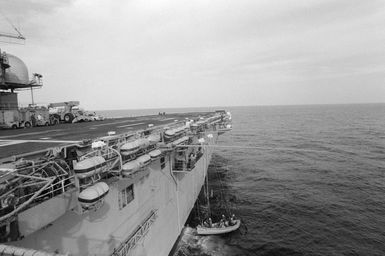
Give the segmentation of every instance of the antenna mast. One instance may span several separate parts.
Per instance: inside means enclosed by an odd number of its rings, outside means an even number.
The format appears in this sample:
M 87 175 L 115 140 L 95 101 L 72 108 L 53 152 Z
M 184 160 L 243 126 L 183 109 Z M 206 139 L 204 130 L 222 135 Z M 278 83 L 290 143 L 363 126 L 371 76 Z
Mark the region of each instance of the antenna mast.
M 0 32 L 0 37 L 10 38 L 13 39 L 22 40 L 24 42 L 26 39 L 19 30 L 11 21 L 10 19 L 5 16 L 1 11 L 0 13 L 5 19 L 12 27 L 16 32 L 16 34 L 15 34 Z M 12 43 L 17 44 L 17 42 L 5 42 L 8 43 Z

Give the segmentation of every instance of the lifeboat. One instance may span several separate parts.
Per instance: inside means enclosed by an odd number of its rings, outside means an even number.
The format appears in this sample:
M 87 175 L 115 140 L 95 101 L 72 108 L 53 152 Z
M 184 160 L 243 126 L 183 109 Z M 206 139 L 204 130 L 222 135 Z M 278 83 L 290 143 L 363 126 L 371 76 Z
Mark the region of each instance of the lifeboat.
M 186 125 L 183 126 L 178 128 L 178 132 L 184 132 L 188 131 L 189 127 Z
M 147 165 L 151 162 L 151 158 L 150 155 L 146 154 L 142 156 L 141 156 L 135 160 L 139 163 L 140 167 L 143 167 Z
M 102 200 L 107 194 L 109 191 L 109 187 L 106 183 L 102 182 L 99 182 L 85 189 L 79 194 L 78 199 L 83 208 L 88 208 L 96 204 Z
M 152 134 L 147 137 L 147 138 L 150 144 L 155 144 L 159 142 L 160 140 L 160 134 Z
M 139 170 L 141 166 L 137 160 L 134 160 L 127 163 L 122 166 L 122 175 L 124 176 L 128 176 L 133 173 Z
M 169 138 L 170 138 L 180 135 L 188 129 L 188 127 L 184 125 L 184 126 L 179 127 L 171 129 L 165 131 L 165 136 Z
M 146 148 L 150 145 L 150 141 L 148 139 L 144 138 L 141 138 L 137 140 L 137 144 L 138 143 L 140 148 L 142 149 Z
M 176 133 L 175 129 L 170 129 L 165 131 L 165 136 L 170 138 L 175 136 L 176 134 Z
M 77 177 L 81 179 L 103 172 L 107 164 L 106 160 L 101 156 L 95 156 L 83 160 L 78 162 L 74 164 L 74 172 L 77 176 Z
M 190 139 L 189 138 L 188 136 L 183 136 L 182 138 L 178 139 L 173 142 L 172 141 L 172 146 L 175 146 L 186 142 Z
M 149 140 L 145 138 L 141 138 L 134 141 L 128 142 L 123 145 L 122 146 L 120 150 L 121 154 L 125 156 L 133 154 L 137 152 L 141 149 L 143 149 L 149 146 L 150 144 Z
M 151 160 L 153 160 L 159 157 L 162 153 L 159 149 L 156 149 L 152 151 L 147 154 L 151 157 Z
M 140 145 L 136 140 L 134 141 L 128 142 L 122 145 L 122 147 L 120 149 L 121 154 L 125 156 L 128 155 L 135 153 L 140 150 Z
M 221 223 L 214 223 L 212 227 L 205 227 L 198 225 L 197 229 L 197 233 L 200 235 L 217 235 L 224 234 L 232 232 L 236 230 L 240 227 L 241 223 L 241 221 L 239 220 L 234 220 L 234 225 L 228 226 L 224 227 L 226 226 L 221 227 L 220 224 Z

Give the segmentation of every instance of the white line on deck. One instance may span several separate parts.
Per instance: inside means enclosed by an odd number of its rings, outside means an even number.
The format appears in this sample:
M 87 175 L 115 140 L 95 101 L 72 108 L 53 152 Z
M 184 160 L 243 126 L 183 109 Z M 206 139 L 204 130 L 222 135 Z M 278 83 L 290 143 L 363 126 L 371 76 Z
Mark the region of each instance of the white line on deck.
M 159 120 L 163 122 L 164 121 L 175 120 L 177 118 L 169 118 L 165 119 Z
M 110 125 L 123 123 L 130 122 L 135 122 L 138 120 L 126 120 L 124 121 L 114 122 L 110 123 L 106 123 L 94 125 L 92 126 L 95 127 Z
M 147 120 L 148 121 L 153 120 L 157 120 L 153 118 L 138 118 L 134 121 L 143 121 Z
M 0 147 L 16 144 L 32 142 L 35 143 L 71 143 L 71 144 L 75 143 L 79 143 L 82 141 L 76 141 L 58 140 L 0 140 L 0 142 L 4 142 L 6 144 L 0 144 Z
M 4 143 L 5 144 L 0 144 L 0 148 L 1 147 L 17 144 L 24 143 L 24 141 L 5 141 L 1 140 L 0 143 Z
M 135 123 L 137 124 L 133 124 L 127 125 L 117 126 L 117 128 L 121 128 L 135 126 L 145 124 L 143 123 Z
M 43 134 L 51 132 L 61 131 L 64 129 L 57 129 L 53 130 L 50 130 L 37 132 L 23 133 L 15 135 L 0 136 L 0 139 L 7 138 L 17 137 L 21 137 L 26 135 L 30 135 Z

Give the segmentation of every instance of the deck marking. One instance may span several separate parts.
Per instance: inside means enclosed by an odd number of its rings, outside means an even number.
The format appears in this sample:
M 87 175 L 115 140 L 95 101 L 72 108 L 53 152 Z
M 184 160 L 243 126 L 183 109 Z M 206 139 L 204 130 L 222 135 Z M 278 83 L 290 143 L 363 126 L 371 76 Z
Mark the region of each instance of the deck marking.
M 92 127 L 106 126 L 109 125 L 124 123 L 129 122 L 135 122 L 138 120 L 127 120 L 123 121 L 109 123 L 106 123 L 94 125 Z
M 0 147 L 9 146 L 11 145 L 24 143 L 24 141 L 6 141 L 0 140 Z
M 50 132 L 62 131 L 65 129 L 54 129 L 56 130 L 51 130 L 36 132 L 25 133 L 14 135 L 0 136 L 0 139 L 3 139 L 15 137 L 20 137 L 28 135 L 33 135 L 49 133 Z
M 71 144 L 75 143 L 79 143 L 82 141 L 78 141 L 60 140 L 0 140 L 0 142 L 5 142 L 6 144 L 0 146 L 4 146 L 9 145 L 23 143 L 33 142 L 36 143 L 71 143 Z
M 164 121 L 175 120 L 175 118 L 169 118 L 165 119 L 159 120 L 163 122 Z
M 117 126 L 117 128 L 121 128 L 135 126 L 145 124 L 143 123 L 137 123 L 135 124 L 131 124 L 127 125 Z
M 137 118 L 136 121 L 146 121 L 157 120 L 155 118 Z

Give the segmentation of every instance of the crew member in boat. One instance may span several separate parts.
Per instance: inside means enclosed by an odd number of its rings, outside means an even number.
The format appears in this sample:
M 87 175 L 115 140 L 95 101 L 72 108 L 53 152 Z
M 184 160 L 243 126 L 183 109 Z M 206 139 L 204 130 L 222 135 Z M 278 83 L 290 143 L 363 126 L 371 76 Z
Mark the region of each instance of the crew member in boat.
M 224 219 L 224 223 L 225 227 L 228 227 L 229 225 L 229 220 L 228 219 Z
M 230 218 L 230 225 L 232 226 L 236 224 L 235 218 L 235 214 L 232 214 Z
M 210 228 L 213 226 L 212 220 L 210 217 L 208 220 L 208 224 Z
M 222 215 L 222 217 L 219 223 L 219 227 L 221 228 L 225 227 L 225 225 L 226 219 L 224 215 Z

